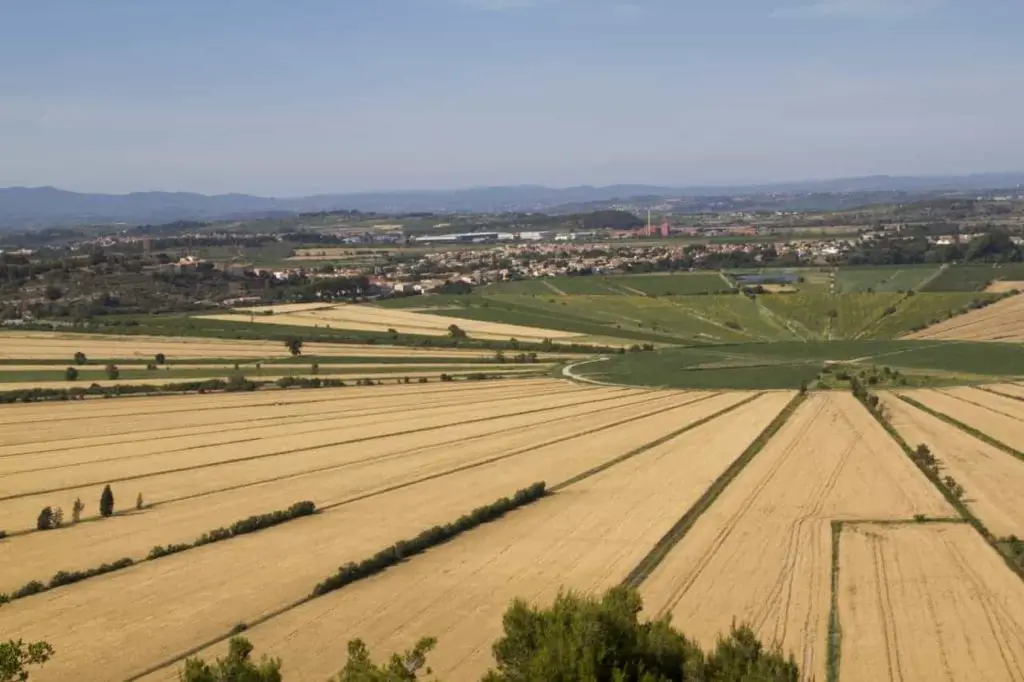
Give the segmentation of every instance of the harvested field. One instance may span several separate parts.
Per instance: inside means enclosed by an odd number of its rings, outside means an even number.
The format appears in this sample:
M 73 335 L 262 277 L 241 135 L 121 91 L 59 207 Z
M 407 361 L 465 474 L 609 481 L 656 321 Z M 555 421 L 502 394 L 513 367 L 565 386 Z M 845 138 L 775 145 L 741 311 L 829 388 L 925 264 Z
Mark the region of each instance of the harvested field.
M 839 620 L 843 634 L 839 678 L 844 682 L 877 682 L 881 680 L 934 680 L 1012 682 L 1024 679 L 1024 585 L 971 527 L 965 524 L 929 524 L 881 525 L 845 525 L 840 537 L 839 580 Z
M 568 332 L 548 329 L 466 319 L 365 305 L 338 305 L 282 314 L 256 315 L 254 323 L 384 332 L 394 328 L 398 333 L 447 336 L 451 325 L 460 326 L 471 338 L 499 340 L 507 340 L 514 337 L 522 341 L 540 342 L 546 338 L 554 340 L 575 338 L 581 335 Z M 227 321 L 239 321 L 238 315 L 205 315 L 200 318 Z
M 943 414 L 1019 451 L 1024 452 L 1024 403 L 1009 397 L 1004 398 L 976 389 L 965 387 L 939 390 L 929 389 L 899 391 L 898 395 L 904 395 L 939 413 Z
M 984 291 L 990 293 L 1003 293 L 1015 290 L 1020 291 L 1024 291 L 1024 281 L 994 281 L 986 287 Z
M 1017 384 L 991 384 L 984 387 L 990 391 L 1014 398 L 1024 399 L 1024 386 Z
M 647 400 L 580 418 L 583 431 L 561 424 L 555 437 L 542 429 L 523 431 L 537 442 L 521 441 L 519 450 L 502 451 L 505 434 L 489 448 L 467 448 L 465 461 L 461 448 L 455 448 L 447 469 L 430 478 L 395 486 L 389 476 L 378 476 L 368 461 L 364 488 L 373 491 L 311 517 L 302 518 L 277 527 L 191 550 L 14 602 L 3 607 L 4 628 L 28 640 L 44 638 L 62 653 L 32 677 L 39 680 L 67 680 L 75 671 L 102 669 L 110 679 L 124 679 L 229 631 L 238 622 L 250 622 L 307 595 L 315 584 L 343 563 L 364 558 L 398 540 L 455 517 L 540 479 L 554 485 L 579 475 L 741 400 L 744 394 L 656 392 Z M 320 464 L 345 463 L 402 428 L 401 420 L 392 418 L 389 424 L 369 428 L 335 423 L 333 440 L 368 439 L 351 448 L 344 448 Z M 176 483 L 186 494 L 205 481 L 207 486 L 241 480 L 244 469 L 220 470 L 216 477 L 197 469 L 190 483 Z M 129 459 L 106 464 L 114 476 L 129 469 L 149 477 L 158 466 Z M 567 390 L 584 402 L 594 391 L 550 380 L 546 386 L 548 395 Z M 281 464 L 292 458 L 275 456 L 277 463 L 268 467 L 268 458 L 236 463 L 238 467 L 266 467 L 260 475 L 276 476 Z M 424 430 L 399 450 L 438 445 L 436 432 Z M 447 424 L 458 423 L 448 433 L 448 440 L 462 438 L 459 427 L 467 427 L 466 410 L 446 416 Z M 76 533 L 88 527 L 120 524 L 125 519 L 117 518 L 54 533 Z M 543 398 L 527 399 L 543 420 Z M 233 521 L 216 512 L 213 526 Z M 493 408 L 492 417 L 508 413 L 509 407 Z M 323 456 L 331 446 L 321 441 L 316 450 Z M 386 451 L 370 450 L 372 458 L 391 455 Z M 222 460 L 239 449 L 226 448 L 218 458 Z M 130 628 L 103 626 L 111 622 L 132 624 Z M 4 546 L 16 548 L 20 538 L 11 538 Z M 251 494 L 259 498 L 264 491 L 254 489 Z
M 1020 502 L 1021 491 L 1024 491 L 1024 463 L 1005 452 L 983 442 L 934 416 L 912 406 L 890 394 L 881 393 L 880 399 L 890 422 L 909 446 L 915 448 L 923 442 L 941 463 L 942 475 L 952 475 L 966 490 L 965 503 L 990 531 L 1001 538 L 1012 535 L 1024 536 L 1024 506 Z
M 806 678 L 826 679 L 826 649 L 831 588 L 831 519 L 911 518 L 915 515 L 954 516 L 952 509 L 874 419 L 851 395 L 835 393 L 813 393 L 754 460 L 747 466 L 640 587 L 649 614 L 669 614 L 705 646 L 713 646 L 718 633 L 727 630 L 734 619 L 751 623 L 763 641 L 778 641 L 786 652 L 792 652 Z
M 158 353 L 163 353 L 173 362 L 188 359 L 218 358 L 243 359 L 287 358 L 291 356 L 283 343 L 270 341 L 238 341 L 203 338 L 103 335 L 97 334 L 44 332 L 0 331 L 0 359 L 12 359 L 30 361 L 44 359 L 66 359 L 70 364 L 75 353 L 81 351 L 90 358 L 119 359 L 137 358 L 147 363 Z M 419 357 L 432 359 L 442 357 L 493 357 L 493 351 L 450 349 L 423 350 L 397 346 L 306 343 L 303 347 L 304 354 L 312 356 L 400 357 Z
M 501 616 L 512 598 L 520 596 L 538 604 L 552 601 L 560 586 L 596 592 L 620 583 L 653 545 L 786 405 L 792 393 L 767 394 L 691 431 L 581 481 L 497 523 L 476 530 L 409 563 L 296 608 L 246 632 L 261 651 L 275 651 L 291 662 L 288 675 L 297 680 L 325 680 L 344 664 L 345 652 L 334 644 L 357 636 L 365 639 L 374 651 L 401 651 L 426 632 L 438 636 L 439 643 L 429 662 L 441 679 L 474 680 L 492 663 L 489 644 L 501 634 Z M 706 402 L 701 412 L 708 415 L 728 404 L 724 397 Z M 174 679 L 173 668 L 147 679 Z M 205 653 L 221 653 L 223 643 Z
M 1011 297 L 988 306 L 950 319 L 917 332 L 901 337 L 907 339 L 927 339 L 1020 342 L 1024 341 L 1024 296 L 1020 295 Z

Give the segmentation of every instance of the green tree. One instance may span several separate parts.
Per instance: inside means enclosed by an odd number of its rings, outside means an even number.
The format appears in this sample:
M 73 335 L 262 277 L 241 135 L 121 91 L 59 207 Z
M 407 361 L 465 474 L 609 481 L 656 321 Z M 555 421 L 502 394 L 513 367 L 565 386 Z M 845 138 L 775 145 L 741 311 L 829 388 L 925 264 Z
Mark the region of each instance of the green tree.
M 42 665 L 49 661 L 54 652 L 53 646 L 45 642 L 38 642 L 26 644 L 22 640 L 15 641 L 11 640 L 5 643 L 0 643 L 0 682 L 24 682 L 29 679 L 29 667 Z
M 105 372 L 108 379 L 115 380 L 119 378 L 119 369 L 116 365 L 108 364 L 105 368 Z
M 108 517 L 112 515 L 114 511 L 114 497 L 110 486 L 108 483 L 102 491 L 99 509 L 101 516 Z
M 253 645 L 244 637 L 232 637 L 229 643 L 229 651 L 226 657 L 218 659 L 211 665 L 199 658 L 190 658 L 185 661 L 184 667 L 179 673 L 179 682 L 282 682 L 281 661 L 264 655 L 258 663 L 251 660 Z
M 76 381 L 79 376 L 78 370 L 74 367 L 67 367 L 65 371 L 65 379 L 68 381 Z
M 302 354 L 303 340 L 297 337 L 289 337 L 285 342 L 286 347 L 292 356 L 298 356 Z
M 468 337 L 468 335 L 465 331 L 455 324 L 451 324 L 448 328 L 449 337 L 455 339 L 464 339 Z
M 54 520 L 53 511 L 50 506 L 46 506 L 41 511 L 37 518 L 37 530 L 42 531 L 52 529 L 54 526 Z
M 344 668 L 331 682 L 411 682 L 422 678 L 418 677 L 420 672 L 429 675 L 433 673 L 426 665 L 427 654 L 436 646 L 436 640 L 432 638 L 423 638 L 410 650 L 401 655 L 395 654 L 386 665 L 377 666 L 372 662 L 369 651 L 361 640 L 356 639 L 348 643 L 348 659 Z
M 83 365 L 87 363 L 87 357 L 83 352 L 79 351 L 74 354 L 74 360 L 77 365 Z
M 158 365 L 162 365 L 166 364 L 166 357 L 164 353 L 156 353 L 155 356 L 155 363 Z

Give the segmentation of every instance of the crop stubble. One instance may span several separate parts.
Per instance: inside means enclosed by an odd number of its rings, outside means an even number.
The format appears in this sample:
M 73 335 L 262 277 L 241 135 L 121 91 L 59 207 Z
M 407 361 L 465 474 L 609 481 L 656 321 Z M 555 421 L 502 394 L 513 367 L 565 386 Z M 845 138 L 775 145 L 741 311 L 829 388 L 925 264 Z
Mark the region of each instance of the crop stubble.
M 400 539 L 407 538 L 432 525 L 445 522 L 539 479 L 552 484 L 569 478 L 740 400 L 742 395 L 730 394 L 707 398 L 710 394 L 680 393 L 656 409 L 646 405 L 630 407 L 632 422 L 536 449 L 510 458 L 346 505 L 333 511 L 293 521 L 283 526 L 207 546 L 15 602 L 2 608 L 5 629 L 27 639 L 47 639 L 62 653 L 32 678 L 62 680 L 74 671 L 103 669 L 110 678 L 123 678 L 230 630 L 236 623 L 250 621 L 308 594 L 314 584 L 348 560 L 359 560 Z M 602 417 L 594 426 L 595 430 L 611 423 Z
M 288 675 L 295 680 L 324 680 L 344 665 L 344 649 L 336 644 L 358 636 L 379 652 L 402 650 L 426 633 L 438 637 L 439 643 L 429 662 L 441 679 L 472 680 L 491 664 L 490 645 L 500 634 L 502 614 L 514 596 L 536 603 L 550 602 L 561 587 L 597 592 L 619 583 L 669 528 L 789 402 L 791 393 L 769 393 L 720 417 L 578 482 L 496 524 L 482 527 L 407 564 L 291 610 L 249 630 L 246 635 L 263 651 L 272 651 L 290 661 Z M 724 397 L 703 404 L 703 415 L 713 414 L 727 404 Z M 167 669 L 146 679 L 173 679 L 173 670 Z M 222 653 L 223 643 L 205 654 Z
M 60 532 L 36 533 L 12 540 L 11 551 L 19 560 L 0 565 L 0 591 L 8 591 L 32 579 L 48 576 L 58 569 L 84 569 L 124 557 L 142 558 L 153 545 L 187 542 L 227 521 L 284 508 L 301 499 L 313 500 L 321 509 L 433 476 L 439 477 L 457 469 L 520 450 L 528 446 L 592 429 L 595 416 L 615 420 L 642 410 L 641 403 L 657 408 L 661 401 L 651 401 L 650 396 L 635 392 L 608 401 L 565 404 L 566 400 L 550 400 L 551 409 L 543 413 L 506 417 L 469 425 L 456 425 L 434 432 L 426 445 L 423 434 L 373 440 L 348 449 L 338 448 L 314 461 L 304 458 L 267 472 L 266 482 L 238 488 L 253 477 L 250 471 L 241 472 L 246 478 L 229 480 L 217 475 L 216 482 L 225 488 L 202 497 L 161 504 L 143 514 L 133 514 Z
M 839 672 L 842 682 L 877 682 L 881 680 L 930 680 L 1014 682 L 1024 679 L 1024 616 L 1019 606 L 1024 603 L 1024 584 L 1007 568 L 994 550 L 968 524 L 916 524 L 894 525 L 857 524 L 844 526 L 840 540 L 839 615 L 842 626 L 842 653 Z
M 880 399 L 891 424 L 912 448 L 924 443 L 941 464 L 941 476 L 952 475 L 966 490 L 965 503 L 993 534 L 1002 537 L 1014 534 L 1024 537 L 1024 506 L 1020 502 L 1021 491 L 1024 491 L 1024 463 L 1004 452 L 975 438 L 955 427 L 886 393 L 881 393 Z
M 1024 295 L 1016 295 L 980 309 L 971 311 L 963 315 L 953 317 L 940 323 L 902 337 L 908 339 L 928 339 L 1015 342 L 1024 341 Z
M 1002 398 L 974 389 L 955 389 L 951 392 L 931 389 L 898 391 L 899 395 L 905 395 L 935 411 L 950 417 L 1019 451 L 1024 451 L 1024 403 L 1010 398 Z M 990 406 L 997 404 L 989 400 L 1002 401 L 998 412 Z M 972 403 L 986 401 L 986 406 Z
M 793 653 L 805 676 L 824 680 L 831 578 L 831 520 L 953 515 L 951 508 L 905 456 L 900 448 L 851 395 L 819 392 L 809 397 L 759 455 L 748 465 L 641 586 L 646 606 L 653 614 L 669 613 L 706 646 L 712 646 L 718 634 L 728 629 L 733 619 L 751 623 L 763 640 L 778 642 L 787 653 Z

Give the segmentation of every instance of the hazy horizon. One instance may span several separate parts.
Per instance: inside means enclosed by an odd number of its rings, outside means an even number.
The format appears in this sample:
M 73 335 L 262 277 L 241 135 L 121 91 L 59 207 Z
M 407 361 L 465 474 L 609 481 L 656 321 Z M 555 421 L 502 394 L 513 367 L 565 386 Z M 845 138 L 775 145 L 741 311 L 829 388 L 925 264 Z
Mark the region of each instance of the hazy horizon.
M 141 191 L 233 193 L 276 197 L 524 185 L 563 187 L 638 184 L 677 187 L 756 185 L 871 176 L 936 176 L 1015 172 L 1024 157 L 1024 128 L 1017 123 L 1024 95 L 1010 84 L 1024 68 L 1024 47 L 1014 34 L 1024 20 L 1024 5 L 1006 0 L 573 0 L 377 0 L 372 3 L 333 3 L 326 0 L 146 3 L 117 0 L 39 0 L 0 6 L 0 60 L 18 67 L 0 72 L 0 186 L 53 186 L 72 191 L 122 194 Z

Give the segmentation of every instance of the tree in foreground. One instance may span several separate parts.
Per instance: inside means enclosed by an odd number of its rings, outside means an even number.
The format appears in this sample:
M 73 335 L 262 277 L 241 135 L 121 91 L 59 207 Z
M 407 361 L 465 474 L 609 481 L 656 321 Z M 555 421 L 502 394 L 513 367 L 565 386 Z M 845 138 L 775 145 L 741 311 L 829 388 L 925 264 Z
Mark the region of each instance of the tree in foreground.
M 22 640 L 12 641 L 0 644 L 0 682 L 26 682 L 29 678 L 29 667 L 44 665 L 52 656 L 54 651 L 51 645 L 45 642 L 40 642 L 25 644 Z
M 281 661 L 263 656 L 258 663 L 251 660 L 253 645 L 244 637 L 233 637 L 229 643 L 229 651 L 226 657 L 218 659 L 211 665 L 198 658 L 190 658 L 185 661 L 184 667 L 179 673 L 179 682 L 282 682 Z
M 114 511 L 114 497 L 109 484 L 107 484 L 104 488 L 101 494 L 100 504 L 99 508 L 101 516 L 108 517 L 112 515 Z
M 504 634 L 492 647 L 497 666 L 485 675 L 482 682 L 798 682 L 801 676 L 795 661 L 784 657 L 778 647 L 766 649 L 748 626 L 733 626 L 727 636 L 720 637 L 715 648 L 706 654 L 696 643 L 674 628 L 668 616 L 654 621 L 642 621 L 639 616 L 643 605 L 637 592 L 616 587 L 599 599 L 570 593 L 559 595 L 552 606 L 541 610 L 517 599 L 503 616 Z M 427 638 L 410 651 L 393 657 L 386 665 L 374 666 L 364 644 L 357 639 L 349 643 L 349 661 L 334 682 L 406 682 L 419 679 L 420 670 L 430 676 L 425 660 L 435 641 Z

